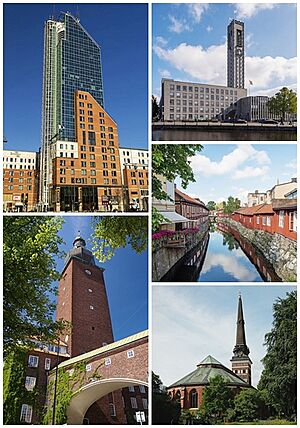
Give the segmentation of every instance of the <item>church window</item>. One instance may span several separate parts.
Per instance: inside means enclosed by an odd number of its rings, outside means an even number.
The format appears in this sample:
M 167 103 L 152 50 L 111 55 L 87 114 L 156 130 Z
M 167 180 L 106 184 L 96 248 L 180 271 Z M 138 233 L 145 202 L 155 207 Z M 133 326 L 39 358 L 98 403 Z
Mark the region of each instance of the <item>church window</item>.
M 31 423 L 32 417 L 32 406 L 26 404 L 22 404 L 20 419 L 21 422 Z
M 116 416 L 116 411 L 114 403 L 109 403 L 109 408 L 110 416 Z
M 134 356 L 134 350 L 128 350 L 127 353 L 127 357 L 129 358 L 133 358 Z
M 91 364 L 87 364 L 86 366 L 86 370 L 87 372 L 92 370 L 92 368 Z
M 25 387 L 27 391 L 32 391 L 34 389 L 36 382 L 36 377 L 26 376 L 25 381 Z
M 105 366 L 111 365 L 111 358 L 107 357 L 109 358 L 105 358 Z
M 128 388 L 129 392 L 135 392 L 135 390 L 134 386 L 129 386 Z
M 140 385 L 139 388 L 141 393 L 145 393 L 146 391 L 145 390 L 145 386 L 144 385 Z
M 197 389 L 192 389 L 190 393 L 190 404 L 191 408 L 198 408 L 198 394 L 196 390 Z
M 49 358 L 45 358 L 45 370 L 50 370 L 51 363 L 51 359 Z
M 132 408 L 134 409 L 138 408 L 137 403 L 137 401 L 135 397 L 130 397 L 131 405 Z
M 29 355 L 28 362 L 28 366 L 31 367 L 38 367 L 38 365 L 39 357 L 33 355 Z

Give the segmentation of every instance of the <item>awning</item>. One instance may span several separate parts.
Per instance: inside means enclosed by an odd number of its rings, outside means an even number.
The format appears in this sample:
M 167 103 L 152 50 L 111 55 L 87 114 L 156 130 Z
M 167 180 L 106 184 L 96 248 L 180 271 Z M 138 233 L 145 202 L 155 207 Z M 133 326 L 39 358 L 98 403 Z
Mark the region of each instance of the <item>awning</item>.
M 174 211 L 171 212 L 167 211 L 158 211 L 161 215 L 169 220 L 173 223 L 181 223 L 190 221 L 190 220 L 182 216 Z M 163 222 L 162 224 L 168 224 Z

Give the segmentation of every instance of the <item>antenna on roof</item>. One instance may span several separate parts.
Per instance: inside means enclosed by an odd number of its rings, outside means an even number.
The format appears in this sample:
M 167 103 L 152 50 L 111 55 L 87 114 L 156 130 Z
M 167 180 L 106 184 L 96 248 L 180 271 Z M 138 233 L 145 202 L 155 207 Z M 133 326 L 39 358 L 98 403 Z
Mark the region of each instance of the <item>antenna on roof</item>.
M 77 4 L 76 11 L 76 18 L 78 22 L 80 22 L 80 18 L 79 7 Z
M 240 299 L 241 295 L 241 290 L 239 288 L 238 292 L 238 296 Z
M 52 16 L 51 19 L 54 20 L 55 20 L 56 11 L 55 6 L 55 4 L 53 4 L 52 12 Z

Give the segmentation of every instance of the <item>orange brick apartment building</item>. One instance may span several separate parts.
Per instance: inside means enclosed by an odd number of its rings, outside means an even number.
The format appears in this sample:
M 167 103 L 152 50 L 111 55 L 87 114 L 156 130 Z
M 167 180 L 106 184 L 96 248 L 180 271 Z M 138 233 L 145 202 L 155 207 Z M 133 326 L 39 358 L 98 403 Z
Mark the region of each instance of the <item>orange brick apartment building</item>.
M 38 153 L 34 152 L 3 150 L 3 207 L 4 211 L 11 212 L 33 211 L 36 209 L 38 193 Z

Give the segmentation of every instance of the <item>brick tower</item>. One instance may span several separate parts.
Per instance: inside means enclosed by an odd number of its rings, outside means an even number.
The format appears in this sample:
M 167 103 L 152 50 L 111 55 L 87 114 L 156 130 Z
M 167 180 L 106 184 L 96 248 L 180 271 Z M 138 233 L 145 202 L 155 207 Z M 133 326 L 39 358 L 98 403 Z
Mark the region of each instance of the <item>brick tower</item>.
M 93 254 L 86 248 L 86 244 L 83 238 L 77 236 L 73 243 L 73 248 L 68 252 L 65 262 L 58 288 L 58 296 L 56 314 L 56 320 L 63 319 L 71 323 L 73 332 L 62 335 L 61 339 L 68 345 L 68 352 L 72 358 L 105 345 L 114 341 L 108 302 L 103 274 L 104 269 L 96 266 Z
M 239 295 L 238 304 L 237 324 L 236 337 L 236 343 L 233 350 L 233 356 L 231 360 L 232 364 L 232 371 L 235 373 L 247 383 L 251 386 L 251 368 L 252 362 L 249 356 L 250 350 L 246 344 L 245 325 L 243 313 L 242 300 L 241 295 Z

